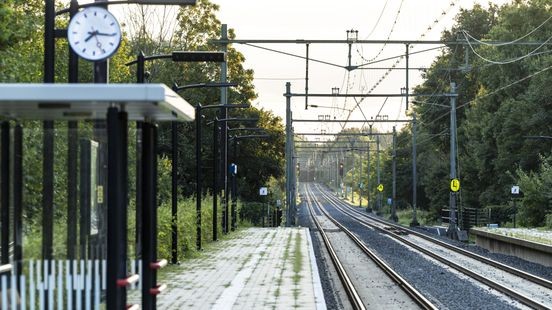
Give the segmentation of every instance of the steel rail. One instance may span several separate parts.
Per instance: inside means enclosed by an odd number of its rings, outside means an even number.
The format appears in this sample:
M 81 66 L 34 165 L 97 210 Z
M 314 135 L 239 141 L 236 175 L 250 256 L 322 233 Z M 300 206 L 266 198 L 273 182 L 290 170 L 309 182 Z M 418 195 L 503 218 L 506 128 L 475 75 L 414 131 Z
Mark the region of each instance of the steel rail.
M 325 209 L 320 202 L 319 203 L 316 198 L 312 200 L 318 204 L 318 207 L 324 215 L 350 237 L 353 242 L 384 272 L 409 296 L 420 306 L 424 309 L 439 309 L 434 305 L 409 283 L 381 258 L 379 257 L 371 250 L 356 236 L 353 233 L 332 217 L 329 214 Z M 312 193 L 312 189 L 307 189 L 307 195 L 314 197 Z M 310 209 L 312 218 L 316 220 Z M 309 208 L 312 208 L 310 205 L 309 203 Z
M 499 283 L 489 279 L 444 257 L 433 252 L 391 231 L 385 229 L 380 226 L 370 223 L 366 220 L 362 219 L 348 211 L 342 209 L 343 207 L 336 206 L 336 209 L 352 218 L 362 225 L 369 228 L 373 228 L 390 236 L 418 251 L 460 272 L 465 274 L 490 287 L 512 298 L 517 300 L 526 305 L 535 309 L 550 309 L 550 307 L 534 300 L 533 299 L 522 294 Z M 322 195 L 331 201 L 338 201 L 341 206 L 346 204 L 336 198 L 321 191 Z M 390 223 L 385 222 L 385 226 Z M 402 226 L 401 230 L 405 230 Z
M 386 221 L 355 209 L 348 205 L 345 205 L 352 211 L 360 215 L 380 223 L 403 230 L 415 236 L 434 243 L 456 252 L 474 259 L 478 261 L 523 278 L 534 283 L 547 288 L 552 289 L 552 281 L 546 279 L 496 261 L 477 254 L 453 245 L 438 239 L 397 224 Z
M 344 287 L 350 302 L 354 309 L 360 309 L 365 310 L 366 308 L 346 271 L 338 257 L 335 251 L 328 238 L 326 233 L 319 222 L 314 215 L 310 199 L 307 199 L 307 206 L 312 219 L 316 226 L 319 232 L 330 255 L 330 257 L 335 267 L 339 277 Z M 309 194 L 307 191 L 307 197 Z

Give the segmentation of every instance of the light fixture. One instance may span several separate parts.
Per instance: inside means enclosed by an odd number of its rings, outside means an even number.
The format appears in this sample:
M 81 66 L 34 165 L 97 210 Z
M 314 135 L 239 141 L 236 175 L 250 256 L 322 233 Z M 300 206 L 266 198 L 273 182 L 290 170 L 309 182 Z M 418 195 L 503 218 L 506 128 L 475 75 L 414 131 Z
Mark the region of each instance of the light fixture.
M 349 41 L 354 42 L 358 40 L 358 30 L 350 29 L 352 30 L 346 30 L 347 36 L 347 41 Z

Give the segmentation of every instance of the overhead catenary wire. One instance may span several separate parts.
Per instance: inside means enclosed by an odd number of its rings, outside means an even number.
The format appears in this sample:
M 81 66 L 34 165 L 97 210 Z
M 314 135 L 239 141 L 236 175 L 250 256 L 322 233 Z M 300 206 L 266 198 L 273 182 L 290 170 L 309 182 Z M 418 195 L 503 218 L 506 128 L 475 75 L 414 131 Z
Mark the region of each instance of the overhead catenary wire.
M 466 32 L 462 31 L 463 34 L 466 40 L 469 47 L 473 53 L 481 59 L 487 62 L 494 64 L 501 65 L 508 64 L 520 61 L 533 55 L 550 41 L 552 40 L 552 36 L 551 36 L 541 44 L 527 54 L 517 57 L 502 61 L 500 61 L 492 60 L 478 53 L 469 40 Z
M 387 36 L 388 41 L 391 37 L 393 33 L 399 17 L 404 0 L 401 0 L 400 4 L 398 9 L 393 23 L 389 32 Z M 364 58 L 362 54 L 361 55 L 357 48 L 357 52 L 361 58 L 363 60 L 367 62 L 371 62 L 377 59 L 381 54 L 387 45 L 387 43 L 384 43 L 380 50 L 378 52 L 375 56 L 368 60 Z
M 366 39 L 370 37 L 373 33 L 379 24 L 380 21 L 383 15 L 388 4 L 389 0 L 386 0 L 377 20 L 374 25 L 372 29 L 369 33 L 365 38 Z M 402 6 L 402 3 L 401 4 Z
M 289 56 L 302 59 L 307 59 L 305 56 L 299 55 L 270 48 L 261 46 L 255 44 L 247 43 L 243 43 L 243 45 L 245 45 L 264 50 Z M 326 61 L 321 60 L 312 58 L 309 57 L 309 61 L 311 61 L 324 64 L 331 66 L 342 68 L 346 69 L 345 68 L 344 66 Z
M 552 69 L 552 65 L 551 65 L 520 79 L 498 88 L 491 92 L 478 97 L 474 99 L 459 105 L 456 108 L 457 110 L 467 105 L 469 105 L 483 99 L 496 94 L 503 90 L 518 84 L 524 81 L 549 70 Z M 426 124 L 430 124 L 433 123 L 442 118 L 446 116 L 451 112 L 449 111 L 445 113 Z
M 480 44 L 484 45 L 497 47 L 502 46 L 514 44 L 524 39 L 538 30 L 543 26 L 549 21 L 552 19 L 552 15 L 549 17 L 539 25 L 524 35 L 514 40 L 507 42 L 495 43 L 491 43 L 480 40 L 474 37 L 466 31 L 464 30 L 462 31 L 465 36 L 467 36 L 474 41 L 478 42 Z
M 420 38 L 424 38 L 429 31 L 436 25 L 442 21 L 456 4 L 456 1 L 451 1 L 447 9 L 441 13 L 440 17 L 434 20 L 432 24 L 430 24 L 425 32 L 420 35 Z M 388 69 L 380 78 L 370 89 L 368 92 L 368 94 L 372 93 L 380 84 L 384 80 L 386 79 L 389 74 L 393 69 Z M 393 63 L 392 68 L 394 68 L 405 58 L 406 54 L 402 54 L 404 55 L 399 56 L 397 60 Z M 354 108 L 353 111 L 349 113 L 346 119 L 349 119 L 354 111 Z M 362 101 L 363 102 L 365 98 L 361 98 L 357 106 L 358 107 Z M 410 45 L 409 48 L 413 48 L 413 45 Z M 413 53 L 408 53 L 411 55 Z

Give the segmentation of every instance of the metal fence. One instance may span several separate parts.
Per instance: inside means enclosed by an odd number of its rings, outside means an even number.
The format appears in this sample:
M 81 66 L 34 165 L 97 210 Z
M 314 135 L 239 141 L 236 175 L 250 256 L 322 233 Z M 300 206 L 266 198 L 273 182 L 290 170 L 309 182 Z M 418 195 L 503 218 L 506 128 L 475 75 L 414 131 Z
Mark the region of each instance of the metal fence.
M 28 267 L 22 275 L 18 278 L 13 267 L 0 274 L 0 309 L 10 309 L 14 310 L 23 309 L 56 309 L 60 310 L 67 309 L 82 309 L 91 310 L 105 309 L 106 277 L 106 260 L 64 260 L 52 261 L 32 260 L 24 263 Z M 141 274 L 141 261 L 130 261 L 131 274 Z M 139 281 L 127 287 L 130 291 L 134 290 L 139 291 L 141 287 Z

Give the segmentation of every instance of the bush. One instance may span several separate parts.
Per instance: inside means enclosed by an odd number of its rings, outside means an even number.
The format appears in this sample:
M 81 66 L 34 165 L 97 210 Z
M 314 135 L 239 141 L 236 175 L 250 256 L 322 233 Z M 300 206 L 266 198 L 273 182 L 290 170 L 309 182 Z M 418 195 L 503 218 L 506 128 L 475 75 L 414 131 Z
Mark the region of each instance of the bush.
M 523 192 L 524 196 L 522 200 L 522 205 L 519 211 L 519 223 L 525 226 L 536 227 L 545 226 L 545 216 L 552 211 L 551 200 L 552 202 L 552 194 L 549 190 L 552 185 L 552 165 L 549 163 L 552 162 L 552 158 L 542 158 L 542 163 L 539 169 L 539 171 L 527 173 L 521 170 L 517 170 L 517 176 L 520 187 Z
M 514 210 L 513 206 L 505 205 L 491 205 L 484 208 L 485 213 L 489 215 L 489 223 L 497 223 L 502 226 L 506 223 L 512 221 L 515 210 Z
M 547 214 L 545 218 L 546 218 L 546 228 L 551 229 L 552 229 L 552 213 L 548 213 L 550 214 Z

